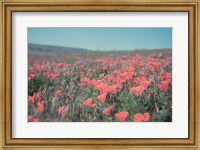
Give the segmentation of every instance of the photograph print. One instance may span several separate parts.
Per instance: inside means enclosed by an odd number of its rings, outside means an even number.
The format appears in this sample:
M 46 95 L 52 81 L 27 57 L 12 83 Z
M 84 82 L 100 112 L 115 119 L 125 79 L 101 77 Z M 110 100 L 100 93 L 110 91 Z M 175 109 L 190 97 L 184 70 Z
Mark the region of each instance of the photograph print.
M 123 28 L 113 27 L 65 27 L 61 28 L 53 27 L 29 27 L 27 31 L 28 39 L 27 43 L 28 51 L 28 72 L 27 81 L 28 79 L 27 118 L 28 122 L 130 122 L 134 123 L 138 122 L 142 123 L 153 122 L 172 122 L 172 28 L 131 28 L 127 27 Z

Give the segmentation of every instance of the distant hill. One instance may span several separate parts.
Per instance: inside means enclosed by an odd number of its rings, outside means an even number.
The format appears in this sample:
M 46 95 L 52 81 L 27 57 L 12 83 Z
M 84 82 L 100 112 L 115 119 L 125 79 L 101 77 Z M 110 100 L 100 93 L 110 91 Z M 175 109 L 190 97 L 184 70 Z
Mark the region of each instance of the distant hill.
M 54 46 L 45 45 L 37 44 L 29 43 L 28 46 L 28 51 L 31 52 L 29 51 L 35 52 L 39 51 L 44 52 L 74 52 L 87 51 L 86 49 L 76 48 L 70 47 Z

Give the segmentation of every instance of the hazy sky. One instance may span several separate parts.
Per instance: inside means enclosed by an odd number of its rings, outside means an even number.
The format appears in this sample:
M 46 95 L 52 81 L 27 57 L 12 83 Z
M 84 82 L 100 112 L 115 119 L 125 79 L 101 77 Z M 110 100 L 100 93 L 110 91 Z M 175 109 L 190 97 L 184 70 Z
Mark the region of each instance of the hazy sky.
M 61 46 L 74 47 L 87 49 L 94 50 L 122 50 L 145 49 L 151 49 L 168 48 L 172 48 L 172 28 L 39 28 L 34 28 L 30 27 L 32 28 L 28 28 L 28 42 L 31 43 L 50 45 Z

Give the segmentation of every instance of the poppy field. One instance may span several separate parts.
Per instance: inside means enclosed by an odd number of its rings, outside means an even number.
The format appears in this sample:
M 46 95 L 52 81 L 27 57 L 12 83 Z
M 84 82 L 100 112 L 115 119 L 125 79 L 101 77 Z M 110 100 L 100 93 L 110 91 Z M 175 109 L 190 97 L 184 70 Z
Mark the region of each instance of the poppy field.
M 35 52 L 29 53 L 28 60 L 28 122 L 172 122 L 172 52 L 169 48 L 164 50 L 147 50 L 125 51 L 95 51 L 63 52 Z

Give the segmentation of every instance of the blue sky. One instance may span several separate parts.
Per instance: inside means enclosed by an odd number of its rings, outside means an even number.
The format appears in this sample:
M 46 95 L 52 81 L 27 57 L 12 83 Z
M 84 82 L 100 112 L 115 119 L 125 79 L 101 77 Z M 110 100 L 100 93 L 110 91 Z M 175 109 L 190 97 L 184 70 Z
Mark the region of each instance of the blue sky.
M 172 48 L 172 28 L 39 28 L 28 28 L 28 43 L 32 43 L 50 45 L 60 46 L 73 47 L 88 49 L 93 50 L 123 50 L 146 49 L 151 49 L 168 48 Z

